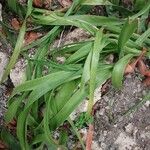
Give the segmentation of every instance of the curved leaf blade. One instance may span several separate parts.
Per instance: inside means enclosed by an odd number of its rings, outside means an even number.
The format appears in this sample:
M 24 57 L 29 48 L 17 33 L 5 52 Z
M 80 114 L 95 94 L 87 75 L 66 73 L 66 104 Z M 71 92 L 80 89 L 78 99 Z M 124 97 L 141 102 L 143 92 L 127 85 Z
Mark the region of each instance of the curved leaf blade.
M 123 47 L 125 46 L 127 42 L 135 31 L 137 29 L 138 23 L 137 19 L 131 20 L 133 19 L 127 19 L 127 20 L 123 26 L 123 27 L 120 33 L 118 41 L 118 48 L 119 52 L 122 52 Z
M 123 77 L 126 66 L 129 62 L 130 60 L 134 55 L 133 54 L 129 54 L 125 56 L 118 61 L 115 65 L 113 69 L 112 76 L 112 84 L 117 88 L 121 88 L 122 84 Z
M 44 76 L 40 78 L 35 79 L 27 81 L 20 85 L 15 88 L 12 95 L 14 95 L 21 92 L 26 91 L 34 90 L 40 88 L 42 89 L 40 90 L 44 90 L 45 87 L 49 86 L 49 90 L 50 89 L 54 88 L 52 87 L 55 86 L 56 82 L 57 84 L 61 81 L 64 81 L 66 78 L 67 77 L 71 76 L 74 72 L 61 71 L 57 71 L 59 72 L 52 73 L 48 75 Z

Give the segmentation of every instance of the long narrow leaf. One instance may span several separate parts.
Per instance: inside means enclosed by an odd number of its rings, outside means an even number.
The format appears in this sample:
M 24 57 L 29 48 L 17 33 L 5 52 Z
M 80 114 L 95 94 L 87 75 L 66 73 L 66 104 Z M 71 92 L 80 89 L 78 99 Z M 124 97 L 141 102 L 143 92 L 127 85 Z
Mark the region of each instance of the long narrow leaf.
M 66 82 L 66 80 L 72 76 L 73 75 L 71 72 L 70 74 L 63 76 L 65 74 L 60 74 L 61 77 L 58 81 L 58 79 L 54 81 L 56 82 L 50 82 L 41 87 L 38 88 L 31 92 L 31 93 L 28 98 L 29 99 L 25 107 L 25 109 L 29 108 L 32 104 L 42 96 L 48 92 L 49 91 L 56 88 L 58 86 Z M 53 78 L 52 80 L 54 80 Z
M 82 75 L 81 80 L 81 87 L 80 87 L 82 91 L 84 89 L 85 85 L 90 78 L 90 68 L 92 57 L 92 52 L 90 52 L 87 57 L 85 62 Z
M 150 9 L 150 0 L 147 0 L 147 3 L 145 3 L 145 6 L 136 14 L 130 17 L 133 19 L 137 18 L 143 14 Z
M 23 45 L 24 38 L 26 29 L 26 21 L 27 17 L 31 14 L 32 8 L 32 0 L 28 0 L 28 4 L 26 17 L 23 23 L 21 28 L 20 29 L 20 30 L 17 40 L 14 50 L 9 62 L 3 75 L 1 81 L 2 82 L 6 79 L 10 72 L 13 67 L 14 67 L 17 60 L 21 51 L 21 49 Z M 13 2 L 13 6 L 11 7 L 16 7 L 13 9 L 16 9 L 17 6 L 14 5 L 17 5 L 17 1 L 15 0 L 11 1 Z M 10 2 L 10 0 L 9 0 L 9 4 Z
M 47 142 L 51 145 L 55 145 L 56 146 L 57 145 L 58 147 L 58 142 L 52 138 L 51 132 L 49 126 L 49 120 L 50 108 L 51 94 L 50 97 L 48 101 L 46 107 L 46 111 L 45 109 L 46 113 L 45 111 L 44 122 L 44 132 Z
M 10 71 L 14 66 L 18 58 L 23 44 L 25 32 L 26 30 L 26 22 L 25 20 L 20 30 L 17 41 L 13 54 L 11 57 L 6 69 L 2 77 L 1 83 L 2 82 L 6 79 L 10 72 Z
M 88 55 L 89 51 L 90 52 L 92 45 L 92 43 L 90 43 L 86 45 L 81 48 L 68 58 L 65 63 L 68 63 L 66 64 L 76 62 L 78 60 L 80 60 L 87 55 Z
M 143 42 L 150 36 L 150 28 L 144 32 L 136 41 L 136 43 L 140 46 L 142 46 Z
M 40 88 L 42 89 L 40 90 L 44 90 L 41 88 L 46 88 L 44 87 L 48 86 L 51 87 L 55 85 L 57 81 L 57 85 L 60 81 L 64 81 L 63 80 L 67 78 L 65 77 L 71 76 L 74 72 L 59 71 L 55 73 L 52 73 L 43 77 L 32 80 L 27 81 L 24 83 L 20 85 L 15 88 L 12 95 L 14 95 L 21 92 L 26 91 L 34 90 L 38 88 Z
M 82 4 L 83 5 L 113 5 L 110 1 L 106 0 L 91 0 L 93 1 L 89 0 L 85 0 Z
M 0 139 L 1 139 L 7 144 L 8 148 L 12 150 L 17 150 L 15 149 L 20 150 L 21 148 L 19 142 L 17 141 L 15 137 L 11 134 L 10 134 L 8 130 L 4 128 L 2 128 L 1 135 L 0 134 Z
M 56 129 L 60 124 L 64 122 L 75 108 L 83 101 L 86 96 L 88 96 L 88 89 L 86 86 L 84 89 L 80 90 L 80 89 L 75 92 L 72 96 L 67 102 L 68 103 L 63 104 L 63 105 L 56 115 L 50 119 L 50 125 L 51 129 Z M 96 80 L 96 84 L 95 88 L 99 86 L 105 82 L 109 77 L 110 79 L 111 71 L 111 67 L 109 66 L 105 68 L 106 69 L 102 68 L 98 69 L 97 74 Z
M 91 67 L 90 70 L 90 83 L 89 83 L 90 85 L 89 86 L 90 92 L 88 104 L 88 108 L 87 112 L 89 116 L 92 110 L 94 98 L 94 92 L 96 85 L 96 77 L 98 64 L 100 55 L 100 53 L 104 47 L 105 46 L 105 42 L 106 42 L 103 36 L 103 30 L 101 30 L 97 32 L 94 43 L 92 53 Z
M 116 88 L 120 88 L 122 86 L 122 82 L 125 69 L 130 60 L 134 55 L 133 54 L 129 54 L 125 56 L 116 63 L 113 70 L 112 75 L 112 83 Z
M 125 46 L 127 42 L 130 38 L 137 28 L 138 22 L 137 24 L 137 20 L 134 20 L 128 19 L 124 25 L 119 36 L 118 43 L 118 48 L 121 53 L 124 46 Z
M 17 136 L 19 140 L 21 147 L 23 150 L 29 149 L 29 146 L 27 140 L 27 121 L 26 123 L 27 117 L 29 113 L 30 107 L 29 109 L 22 111 L 18 118 L 17 123 Z
M 19 98 L 13 99 L 13 101 L 8 108 L 8 109 L 5 115 L 5 119 L 6 123 L 10 122 L 15 116 L 19 106 L 20 106 L 21 102 L 23 101 L 27 94 L 27 93 L 22 94 L 24 95 L 17 97 Z

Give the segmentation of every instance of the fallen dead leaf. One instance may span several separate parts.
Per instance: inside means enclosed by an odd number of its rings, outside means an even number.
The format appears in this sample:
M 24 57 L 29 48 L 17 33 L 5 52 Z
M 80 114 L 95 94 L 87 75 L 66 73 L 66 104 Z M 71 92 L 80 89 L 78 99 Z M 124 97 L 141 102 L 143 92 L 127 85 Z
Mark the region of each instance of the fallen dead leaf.
M 150 86 L 150 71 L 145 64 L 143 60 L 139 60 L 141 61 L 138 61 L 138 68 L 141 74 L 145 76 L 146 77 L 143 81 L 143 84 L 146 86 Z
M 146 86 L 150 86 L 150 71 L 147 67 L 142 59 L 142 58 L 146 52 L 148 50 L 145 48 L 143 48 L 143 50 L 139 57 L 132 63 L 127 65 L 126 69 L 125 70 L 125 74 L 129 73 L 133 73 L 135 69 L 136 65 L 139 65 L 137 66 L 141 74 L 145 76 L 146 77 L 143 81 L 143 84 Z
M 132 73 L 133 73 L 137 64 L 142 58 L 146 52 L 148 50 L 145 48 L 144 47 L 140 55 L 135 61 L 130 64 L 128 64 L 125 70 L 125 74 Z
M 16 19 L 18 18 L 14 18 L 11 20 L 11 24 L 12 26 L 15 30 L 19 30 L 20 28 L 20 22 Z
M 93 124 L 90 124 L 89 127 L 87 135 L 86 144 L 86 150 L 91 150 L 91 149 L 93 138 L 94 129 Z
M 138 63 L 138 68 L 141 74 L 145 76 L 145 74 L 147 70 L 147 68 L 143 61 L 144 60 L 139 60 Z
M 71 0 L 58 0 L 62 7 L 66 8 L 71 6 L 72 2 Z
M 43 5 L 43 0 L 33 0 L 33 2 L 34 6 L 38 7 L 42 7 Z
M 25 39 L 25 45 L 30 44 L 32 42 L 36 40 L 40 37 L 41 37 L 42 34 L 41 33 L 33 32 L 28 32 L 27 34 L 26 32 Z
M 136 66 L 132 64 L 128 64 L 125 70 L 125 74 L 132 73 L 134 72 L 135 67 Z
M 147 78 L 143 80 L 144 87 L 145 86 L 150 86 L 150 77 L 147 77 Z

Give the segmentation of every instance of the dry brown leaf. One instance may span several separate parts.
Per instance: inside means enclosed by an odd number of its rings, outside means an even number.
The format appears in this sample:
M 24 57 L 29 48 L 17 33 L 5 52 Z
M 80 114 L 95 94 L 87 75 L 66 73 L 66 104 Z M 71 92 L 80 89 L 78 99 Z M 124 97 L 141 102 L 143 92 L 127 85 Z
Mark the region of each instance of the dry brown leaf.
M 135 66 L 133 66 L 130 64 L 128 64 L 125 70 L 125 74 L 132 73 L 134 72 Z
M 33 32 L 28 32 L 27 34 L 26 32 L 25 39 L 25 45 L 29 44 L 34 41 L 38 39 L 42 34 L 41 33 Z
M 144 64 L 143 60 L 139 60 L 138 63 L 138 68 L 141 74 L 144 75 L 145 75 L 145 73 L 147 69 L 146 65 Z
M 40 7 L 38 8 L 44 7 L 45 8 L 49 8 L 51 5 L 52 0 L 33 0 L 33 5 L 36 7 Z
M 86 144 L 86 150 L 91 150 L 92 146 L 91 148 L 92 145 L 92 142 L 93 138 L 94 128 L 92 124 L 90 124 L 89 127 L 87 135 Z
M 138 66 L 139 70 L 142 75 L 143 75 L 147 77 L 143 80 L 143 84 L 146 86 L 150 86 L 150 71 L 146 66 L 143 60 L 141 60 L 138 62 Z
M 147 77 L 147 78 L 143 80 L 144 87 L 145 86 L 150 86 L 150 77 Z
M 61 5 L 65 8 L 70 7 L 72 3 L 72 1 L 70 0 L 58 0 Z
M 43 0 L 33 0 L 33 4 L 37 7 L 42 7 L 43 5 Z
M 133 73 L 137 64 L 142 58 L 146 52 L 148 50 L 145 48 L 144 47 L 139 57 L 132 63 L 127 65 L 126 69 L 125 70 L 125 74 L 132 73 Z
M 15 30 L 19 30 L 20 28 L 20 22 L 16 19 L 18 18 L 14 18 L 11 20 L 11 24 L 12 26 Z
M 147 65 L 145 65 L 143 60 L 140 60 L 138 63 L 138 67 L 141 74 L 145 76 L 150 77 L 150 70 L 145 66 Z

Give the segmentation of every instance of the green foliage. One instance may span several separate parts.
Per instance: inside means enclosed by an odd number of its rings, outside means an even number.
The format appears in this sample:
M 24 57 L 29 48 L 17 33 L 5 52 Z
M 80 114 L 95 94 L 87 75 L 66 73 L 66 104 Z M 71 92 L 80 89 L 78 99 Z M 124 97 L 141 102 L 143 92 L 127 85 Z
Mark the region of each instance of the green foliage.
M 95 89 L 104 83 L 107 79 L 111 78 L 113 85 L 117 88 L 121 87 L 125 69 L 130 60 L 140 54 L 143 46 L 150 45 L 150 41 L 149 37 L 150 33 L 149 29 L 145 28 L 144 33 L 140 35 L 140 34 L 136 32 L 138 28 L 138 20 L 141 21 L 143 16 L 145 17 L 150 7 L 150 0 L 147 1 L 147 5 L 142 3 L 142 8 L 136 7 L 141 1 L 136 0 L 135 4 L 136 8 L 132 12 L 124 8 L 126 15 L 120 15 L 122 8 L 119 4 L 120 1 L 106 0 L 94 0 L 91 2 L 88 0 L 74 0 L 71 7 L 65 13 L 61 13 L 58 11 L 50 11 L 42 9 L 33 8 L 31 0 L 28 0 L 28 4 L 26 9 L 26 15 L 23 23 L 20 29 L 14 50 L 7 67 L 3 75 L 2 82 L 5 80 L 14 66 L 20 54 L 25 57 L 28 61 L 26 72 L 27 80 L 19 86 L 15 87 L 8 103 L 8 111 L 6 112 L 5 119 L 6 123 L 10 122 L 15 118 L 17 121 L 17 137 L 19 141 L 19 145 L 8 132 L 1 132 L 11 137 L 11 139 L 7 138 L 2 138 L 10 146 L 13 144 L 22 149 L 41 149 L 45 146 L 49 149 L 55 149 L 59 148 L 66 149 L 66 142 L 68 137 L 67 129 L 65 132 L 63 126 L 64 122 L 68 122 L 81 143 L 83 150 L 85 146 L 78 132 L 78 128 L 82 127 L 84 123 L 90 123 L 94 120 L 91 115 L 93 105 L 94 93 Z M 56 38 L 58 37 L 64 26 L 72 26 L 84 29 L 89 33 L 91 37 L 87 41 L 83 41 L 61 46 L 57 48 L 52 48 L 49 52 L 49 48 Z M 44 27 L 49 27 L 49 32 L 38 40 L 34 41 L 30 44 L 23 47 L 23 44 L 25 33 L 28 29 L 27 25 L 28 21 L 32 22 L 34 25 L 39 24 Z M 106 16 L 91 15 L 82 13 L 79 16 L 78 11 L 82 11 L 83 5 L 102 5 L 107 8 Z M 85 98 L 89 98 L 88 103 L 88 110 L 86 115 L 81 116 L 75 125 L 69 117 L 71 114 Z M 8 0 L 8 5 L 13 11 L 18 12 L 18 4 L 16 0 L 10 1 Z M 111 54 L 115 54 L 115 62 L 112 64 L 106 64 L 105 58 Z M 33 58 L 29 58 L 27 55 L 27 50 L 34 47 L 36 50 Z M 62 129 L 58 140 L 53 137 L 53 132 L 57 129 Z M 58 63 L 55 58 L 58 56 L 62 56 L 66 58 L 66 61 L 62 64 Z M 117 14 L 110 17 L 111 12 L 107 12 L 112 8 L 115 10 Z M 47 70 L 46 74 L 42 73 Z
M 120 55 L 122 55 L 123 49 L 126 44 L 126 43 L 130 38 L 137 28 L 138 22 L 137 24 L 137 19 L 135 20 L 131 20 L 130 18 L 128 19 L 127 20 L 123 26 L 123 27 L 120 33 L 118 41 L 118 49 L 120 53 Z
M 134 55 L 133 54 L 129 54 L 125 56 L 118 61 L 115 65 L 113 69 L 112 76 L 112 82 L 115 87 L 120 88 L 122 86 L 122 82 L 125 69 L 130 60 Z

